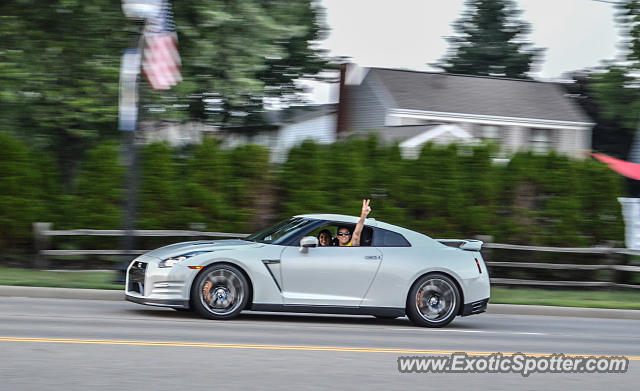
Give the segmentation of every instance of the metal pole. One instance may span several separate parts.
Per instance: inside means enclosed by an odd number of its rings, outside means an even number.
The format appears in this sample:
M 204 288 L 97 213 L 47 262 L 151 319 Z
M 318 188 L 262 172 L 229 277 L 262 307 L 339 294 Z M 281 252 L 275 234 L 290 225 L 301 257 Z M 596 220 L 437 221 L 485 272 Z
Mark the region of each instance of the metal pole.
M 122 240 L 122 248 L 126 255 L 118 269 L 119 273 L 114 283 L 124 283 L 126 279 L 126 270 L 131 260 L 132 251 L 136 245 L 134 231 L 136 229 L 138 188 L 139 184 L 136 133 L 138 126 L 139 100 L 139 79 L 143 48 L 143 37 L 144 21 L 135 21 L 138 25 L 133 40 L 133 48 L 126 51 L 122 58 L 120 81 L 119 122 L 119 128 L 123 133 L 124 159 L 126 174 L 125 182 L 126 192 L 124 209 L 122 219 L 123 229 L 125 233 Z

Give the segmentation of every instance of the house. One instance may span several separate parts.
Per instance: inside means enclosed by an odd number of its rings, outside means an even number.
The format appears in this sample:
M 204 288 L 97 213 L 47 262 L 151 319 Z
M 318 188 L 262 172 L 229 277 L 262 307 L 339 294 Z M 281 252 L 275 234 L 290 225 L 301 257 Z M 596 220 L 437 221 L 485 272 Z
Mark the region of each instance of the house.
M 283 163 L 287 160 L 288 150 L 306 140 L 312 140 L 319 144 L 329 144 L 334 142 L 336 138 L 337 104 L 331 104 L 319 105 L 296 106 L 281 110 L 273 110 L 265 112 L 264 120 L 265 125 L 250 131 L 246 129 L 224 129 L 221 135 L 223 148 L 231 148 L 244 144 L 256 144 L 264 146 L 270 150 L 270 162 L 275 163 Z
M 414 155 L 425 142 L 441 143 L 461 139 L 466 141 L 479 140 L 490 140 L 499 144 L 502 153 L 506 155 L 525 150 L 542 153 L 553 151 L 576 158 L 586 158 L 591 149 L 591 130 L 594 124 L 572 100 L 566 96 L 562 87 L 554 83 L 512 79 L 377 68 L 361 68 L 348 63 L 341 69 L 340 97 L 337 134 L 341 137 L 356 132 L 377 132 L 385 139 L 392 139 L 394 134 L 401 145 L 406 142 L 403 154 Z M 421 128 L 430 134 L 417 134 Z M 435 131 L 437 126 L 449 126 Z
M 431 124 L 427 125 L 417 125 L 389 126 L 373 131 L 359 131 L 351 132 L 349 136 L 367 136 L 373 132 L 383 144 L 398 144 L 404 159 L 413 159 L 418 158 L 424 144 L 430 142 L 437 145 L 447 145 L 452 143 L 461 144 L 476 144 L 481 141 L 463 127 L 457 124 Z
M 306 140 L 312 140 L 319 144 L 329 144 L 335 142 L 336 136 L 337 104 L 332 104 L 318 105 L 296 106 L 280 110 L 269 110 L 264 112 L 262 124 L 257 126 L 236 128 L 215 126 L 199 122 L 146 121 L 139 124 L 138 136 L 142 143 L 165 142 L 174 147 L 181 147 L 189 144 L 200 143 L 204 137 L 214 137 L 220 140 L 222 148 L 230 149 L 247 144 L 255 144 L 263 146 L 270 150 L 270 161 L 274 163 L 283 163 L 287 160 L 288 150 Z
M 218 127 L 204 123 L 195 121 L 183 123 L 175 121 L 141 121 L 138 125 L 137 137 L 142 143 L 147 144 L 157 142 L 165 142 L 174 147 L 180 147 L 191 144 L 198 144 L 202 142 L 203 137 L 217 134 L 220 131 Z

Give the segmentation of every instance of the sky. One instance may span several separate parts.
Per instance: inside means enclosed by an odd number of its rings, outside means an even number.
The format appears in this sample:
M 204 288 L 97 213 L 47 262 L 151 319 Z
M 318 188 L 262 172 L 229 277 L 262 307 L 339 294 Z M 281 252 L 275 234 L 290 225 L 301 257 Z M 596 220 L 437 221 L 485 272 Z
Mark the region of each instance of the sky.
M 329 36 L 319 45 L 329 51 L 329 56 L 347 56 L 360 66 L 395 68 L 418 70 L 436 70 L 428 65 L 436 62 L 447 53 L 448 43 L 444 37 L 454 35 L 451 23 L 458 19 L 464 8 L 464 0 L 320 0 L 326 12 L 326 22 L 330 29 Z M 620 54 L 619 31 L 614 21 L 614 5 L 603 2 L 591 0 L 516 0 L 517 5 L 523 12 L 519 18 L 531 24 L 532 31 L 528 38 L 538 48 L 545 48 L 543 60 L 533 74 L 534 78 L 547 80 L 560 78 L 563 73 L 599 65 L 602 60 L 611 60 Z M 313 83 L 312 99 L 319 104 L 338 100 L 336 89 Z

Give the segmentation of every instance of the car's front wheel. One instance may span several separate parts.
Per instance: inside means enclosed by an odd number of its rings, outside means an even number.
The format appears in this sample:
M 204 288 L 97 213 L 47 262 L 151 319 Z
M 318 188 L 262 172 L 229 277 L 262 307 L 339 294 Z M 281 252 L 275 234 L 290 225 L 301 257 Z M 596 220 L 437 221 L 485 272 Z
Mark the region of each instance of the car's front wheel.
M 460 293 L 454 281 L 449 277 L 443 274 L 437 273 L 433 273 L 422 277 L 415 282 L 410 291 L 407 300 L 407 315 L 414 323 L 420 326 L 431 327 L 443 327 L 450 323 L 456 316 L 458 312 L 460 304 Z
M 200 273 L 194 282 L 191 294 L 191 305 L 199 314 L 210 319 L 222 320 L 231 319 L 239 315 L 246 305 L 248 300 L 249 292 L 249 285 L 243 273 L 236 267 L 226 264 L 216 264 L 207 268 Z

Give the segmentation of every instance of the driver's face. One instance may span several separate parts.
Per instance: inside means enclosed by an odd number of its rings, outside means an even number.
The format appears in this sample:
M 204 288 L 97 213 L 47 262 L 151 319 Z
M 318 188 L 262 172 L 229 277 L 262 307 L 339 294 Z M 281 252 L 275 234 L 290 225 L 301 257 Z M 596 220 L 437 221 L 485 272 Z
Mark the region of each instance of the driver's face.
M 340 229 L 337 234 L 337 236 L 339 243 L 343 245 L 348 244 L 351 239 L 351 234 L 349 230 L 347 229 Z
M 330 237 L 326 233 L 322 233 L 319 237 L 319 242 L 320 246 L 329 246 L 330 242 Z

